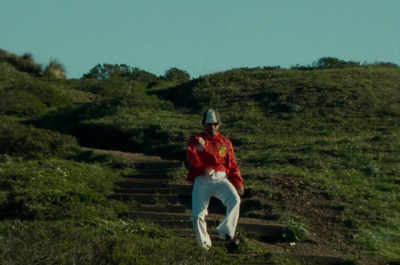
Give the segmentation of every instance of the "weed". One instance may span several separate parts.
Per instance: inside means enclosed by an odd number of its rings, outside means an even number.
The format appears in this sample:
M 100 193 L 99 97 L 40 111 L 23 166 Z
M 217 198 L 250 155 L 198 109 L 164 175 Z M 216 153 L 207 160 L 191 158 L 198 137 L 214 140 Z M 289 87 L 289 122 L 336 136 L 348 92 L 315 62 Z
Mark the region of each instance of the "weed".
M 281 215 L 281 220 L 284 220 L 287 225 L 287 226 L 284 231 L 283 236 L 284 240 L 287 242 L 294 242 L 301 241 L 305 239 L 306 239 L 309 234 L 309 230 L 305 220 L 301 217 L 293 215 L 287 214 L 282 216 Z

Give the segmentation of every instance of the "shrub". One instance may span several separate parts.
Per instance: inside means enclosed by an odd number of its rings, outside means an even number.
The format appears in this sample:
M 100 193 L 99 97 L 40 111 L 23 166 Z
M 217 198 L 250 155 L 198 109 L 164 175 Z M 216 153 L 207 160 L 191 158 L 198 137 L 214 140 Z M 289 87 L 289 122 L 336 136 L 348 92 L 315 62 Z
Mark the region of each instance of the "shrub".
M 61 155 L 66 154 L 77 149 L 78 147 L 76 139 L 71 136 L 63 135 L 59 133 L 43 129 L 39 129 L 32 126 L 28 126 L 22 125 L 16 122 L 2 122 L 0 125 L 0 153 L 16 156 L 38 156 Z
M 2 164 L 2 170 L 0 173 L 0 185 L 6 196 L 2 196 L 0 203 L 1 219 L 42 220 L 62 220 L 66 219 L 83 220 L 89 220 L 98 218 L 111 219 L 117 217 L 117 211 L 119 202 L 112 200 L 108 200 L 107 195 L 110 194 L 116 180 L 119 175 L 110 169 L 96 164 L 88 164 L 51 159 L 42 159 L 39 161 L 30 161 L 10 162 Z
M 31 94 L 24 91 L 17 90 L 11 89 L 0 90 L 0 115 L 9 115 L 21 117 L 30 116 L 38 116 L 44 114 L 47 110 L 47 106 L 37 97 Z
M 87 73 L 82 76 L 85 78 L 103 80 L 110 80 L 115 78 L 119 78 L 125 81 L 132 81 L 148 83 L 154 82 L 158 79 L 155 75 L 148 72 L 135 67 L 131 67 L 125 64 L 111 64 L 105 63 L 101 65 L 99 63 L 94 67 Z
M 9 63 L 14 66 L 14 67 L 20 71 L 29 73 L 29 74 L 37 76 L 41 76 L 42 74 L 42 68 L 40 64 L 35 63 L 35 62 L 31 53 L 26 53 L 21 56 L 16 55 L 7 51 L 0 49 L 0 61 L 5 61 Z
M 45 76 L 54 78 L 65 79 L 66 77 L 66 73 L 65 66 L 55 59 L 51 59 L 49 63 L 46 67 L 44 71 Z
M 79 80 L 76 80 L 70 84 L 71 88 L 78 90 L 89 92 L 96 94 L 100 94 L 101 95 L 105 88 L 105 84 L 107 81 L 90 78 L 92 79 L 90 79 L 83 78 Z
M 30 116 L 31 117 L 36 117 L 45 114 L 50 108 L 57 107 L 65 107 L 72 103 L 71 97 L 53 84 L 43 82 L 36 80 L 19 80 L 14 82 L 13 82 L 6 88 L 0 90 L 0 115 L 12 115 L 20 117 Z
M 190 75 L 185 71 L 181 70 L 177 68 L 171 68 L 165 72 L 165 78 L 167 81 L 178 82 L 180 83 L 189 81 L 190 79 Z

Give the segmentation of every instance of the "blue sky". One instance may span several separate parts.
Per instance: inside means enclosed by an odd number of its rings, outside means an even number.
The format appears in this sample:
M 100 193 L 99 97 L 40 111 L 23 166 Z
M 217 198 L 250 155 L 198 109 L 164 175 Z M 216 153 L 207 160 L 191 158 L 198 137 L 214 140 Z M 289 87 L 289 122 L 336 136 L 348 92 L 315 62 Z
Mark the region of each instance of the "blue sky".
M 51 59 L 56 59 L 66 66 L 68 78 L 79 78 L 99 63 L 124 64 L 144 70 L 157 75 L 164 75 L 166 70 L 175 67 L 188 72 L 192 77 L 242 67 L 280 66 L 286 68 L 296 65 L 308 65 L 322 57 L 332 56 L 342 60 L 372 63 L 377 61 L 390 62 L 400 65 L 400 0 L 136 0 L 0 0 L 0 48 L 21 55 L 27 52 L 32 53 L 36 61 L 44 65 Z

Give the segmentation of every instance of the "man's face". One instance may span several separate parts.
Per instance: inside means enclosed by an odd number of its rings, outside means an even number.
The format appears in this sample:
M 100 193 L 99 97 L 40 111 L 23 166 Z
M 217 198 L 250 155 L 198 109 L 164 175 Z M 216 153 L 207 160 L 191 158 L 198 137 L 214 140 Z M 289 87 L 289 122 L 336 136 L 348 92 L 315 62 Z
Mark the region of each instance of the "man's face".
M 205 126 L 205 130 L 208 134 L 212 136 L 216 135 L 220 126 L 220 124 L 218 123 L 207 123 L 203 126 Z

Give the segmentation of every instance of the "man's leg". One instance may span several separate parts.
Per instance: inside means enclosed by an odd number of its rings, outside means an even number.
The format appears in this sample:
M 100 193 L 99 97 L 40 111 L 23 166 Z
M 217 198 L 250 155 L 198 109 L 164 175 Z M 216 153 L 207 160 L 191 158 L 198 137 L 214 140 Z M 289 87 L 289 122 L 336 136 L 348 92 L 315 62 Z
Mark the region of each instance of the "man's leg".
M 210 237 L 207 231 L 207 225 L 205 220 L 205 216 L 208 215 L 208 210 L 207 210 L 209 203 L 212 191 L 212 184 L 209 177 L 197 177 L 195 180 L 193 189 L 192 194 L 192 215 L 191 219 L 196 237 L 198 243 L 202 246 L 207 249 L 212 245 Z
M 226 207 L 226 216 L 218 226 L 217 229 L 218 233 L 224 238 L 228 237 L 233 239 L 235 235 L 236 226 L 239 218 L 240 208 L 240 197 L 237 193 L 236 188 L 231 184 L 227 178 L 223 178 L 219 183 L 213 195 L 217 198 L 221 200 Z

